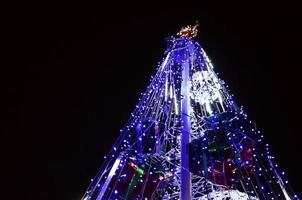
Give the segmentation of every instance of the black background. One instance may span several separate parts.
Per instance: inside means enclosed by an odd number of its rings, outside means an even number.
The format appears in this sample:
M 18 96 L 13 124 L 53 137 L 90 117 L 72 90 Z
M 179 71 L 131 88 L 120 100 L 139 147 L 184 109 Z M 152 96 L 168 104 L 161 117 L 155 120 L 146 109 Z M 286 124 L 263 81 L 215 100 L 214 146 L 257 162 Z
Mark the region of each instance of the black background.
M 193 23 L 196 19 L 200 21 L 200 31 L 197 38 L 208 54 L 221 78 L 225 80 L 239 105 L 243 105 L 252 120 L 256 121 L 258 127 L 269 141 L 282 169 L 286 170 L 289 181 L 296 192 L 301 191 L 301 114 L 301 77 L 300 73 L 301 61 L 301 17 L 298 5 L 284 4 L 224 4 L 213 5 L 181 3 L 177 5 L 162 6 L 119 4 L 112 6 L 80 4 L 72 3 L 64 5 L 58 4 L 40 5 L 36 3 L 22 5 L 8 14 L 4 20 L 8 27 L 8 37 L 4 38 L 8 44 L 6 52 L 10 53 L 9 64 L 2 67 L 3 71 L 2 75 L 4 119 L 0 121 L 4 128 L 3 151 L 8 161 L 2 164 L 12 170 L 2 172 L 11 178 L 5 184 L 14 193 L 7 192 L 12 199 L 18 195 L 23 199 L 80 199 L 91 179 L 95 175 L 103 160 L 137 102 L 139 95 L 147 87 L 151 75 L 155 73 L 156 66 L 161 59 L 166 46 L 164 38 L 174 34 L 184 25 Z

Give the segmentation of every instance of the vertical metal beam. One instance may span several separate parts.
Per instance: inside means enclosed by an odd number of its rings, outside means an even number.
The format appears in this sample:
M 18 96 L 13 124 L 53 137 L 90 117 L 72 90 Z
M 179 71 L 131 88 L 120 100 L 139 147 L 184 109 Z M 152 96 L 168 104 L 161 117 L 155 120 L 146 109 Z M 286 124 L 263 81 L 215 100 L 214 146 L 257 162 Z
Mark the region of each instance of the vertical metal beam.
M 160 143 L 160 134 L 159 136 L 160 131 L 160 127 L 158 122 L 155 122 L 155 128 L 154 126 L 155 131 L 156 141 L 155 147 L 156 145 L 155 152 L 158 154 L 160 154 L 160 149 L 161 151 L 160 146 L 161 148 Z
M 188 145 L 190 141 L 190 132 L 191 128 L 189 112 L 190 101 L 189 98 L 189 68 L 190 66 L 189 57 L 186 57 L 187 60 L 184 61 L 182 65 L 183 69 L 182 70 L 182 76 L 181 93 L 182 97 L 181 116 L 182 125 L 181 138 L 181 177 L 180 200 L 191 200 L 191 175 L 189 171 L 189 156 Z M 185 51 L 184 53 L 189 53 Z
M 137 152 L 138 154 L 142 154 L 143 153 L 142 148 L 142 140 L 141 136 L 142 138 L 141 131 L 141 125 L 139 122 L 136 126 L 136 136 L 137 148 Z

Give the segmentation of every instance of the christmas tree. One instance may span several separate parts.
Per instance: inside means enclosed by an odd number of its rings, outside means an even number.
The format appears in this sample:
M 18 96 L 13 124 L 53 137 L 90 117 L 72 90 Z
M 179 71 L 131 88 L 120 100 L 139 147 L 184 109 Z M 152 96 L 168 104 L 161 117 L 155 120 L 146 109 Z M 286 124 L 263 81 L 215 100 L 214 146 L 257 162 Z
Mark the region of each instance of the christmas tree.
M 268 144 L 264 141 L 262 133 L 257 129 L 255 123 L 249 120 L 244 110 L 236 105 L 225 84 L 216 74 L 209 58 L 198 42 L 193 39 L 197 34 L 198 24 L 183 27 L 176 36 L 167 38 L 168 46 L 163 60 L 159 66 L 156 73 L 151 79 L 151 83 L 141 97 L 129 120 L 121 131 L 119 137 L 106 158 L 100 170 L 91 183 L 84 195 L 83 200 L 91 199 L 104 200 L 110 199 L 136 200 L 159 199 L 203 200 L 208 199 L 238 199 L 242 200 L 275 199 L 282 199 L 289 200 L 298 198 L 291 189 L 284 177 L 284 172 L 280 171 L 274 157 L 271 153 Z

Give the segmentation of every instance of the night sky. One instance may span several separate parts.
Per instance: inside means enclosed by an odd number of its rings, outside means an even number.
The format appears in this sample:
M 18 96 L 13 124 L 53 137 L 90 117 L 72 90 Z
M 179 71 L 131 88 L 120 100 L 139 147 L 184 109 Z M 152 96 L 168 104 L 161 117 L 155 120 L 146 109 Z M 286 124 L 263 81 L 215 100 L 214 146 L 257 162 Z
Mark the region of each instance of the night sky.
M 4 128 L 3 151 L 8 161 L 5 165 L 12 169 L 14 177 L 5 184 L 15 192 L 8 196 L 21 195 L 19 199 L 38 200 L 80 199 L 85 190 L 101 165 L 103 158 L 111 147 L 138 101 L 139 94 L 145 90 L 166 47 L 165 38 L 176 33 L 184 25 L 192 23 L 196 20 L 200 20 L 200 32 L 196 39 L 205 49 L 221 79 L 225 80 L 238 105 L 243 105 L 251 120 L 257 121 L 257 127 L 263 132 L 279 162 L 280 167 L 286 171 L 289 181 L 296 192 L 302 191 L 301 154 L 301 74 L 301 15 L 297 5 L 247 5 L 223 5 L 207 6 L 201 3 L 189 6 L 183 5 L 165 8 L 160 6 L 152 8 L 147 5 L 137 8 L 133 5 L 122 5 L 109 7 L 103 6 L 76 4 L 63 5 L 37 5 L 27 5 L 26 9 L 15 10 L 8 19 L 10 34 L 8 51 L 12 53 L 9 67 L 2 66 L 5 70 L 2 76 L 4 117 L 1 123 Z

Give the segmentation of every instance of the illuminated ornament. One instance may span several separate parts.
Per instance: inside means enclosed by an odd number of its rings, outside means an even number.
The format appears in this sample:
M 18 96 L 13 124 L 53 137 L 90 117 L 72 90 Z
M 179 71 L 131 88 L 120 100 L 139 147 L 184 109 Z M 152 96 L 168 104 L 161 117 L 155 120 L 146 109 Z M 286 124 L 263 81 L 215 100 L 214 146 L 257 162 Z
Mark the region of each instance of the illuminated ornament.
M 202 105 L 206 105 L 208 111 L 211 112 L 210 109 L 211 111 L 209 104 L 210 104 L 215 101 L 219 101 L 222 105 L 223 98 L 222 100 L 221 91 L 221 86 L 218 79 L 214 74 L 209 71 L 198 71 L 193 74 L 191 83 L 192 91 L 190 95 L 191 98 Z
M 198 32 L 199 22 L 197 21 L 196 20 L 195 25 L 189 25 L 181 28 L 181 29 L 177 34 L 177 36 L 184 38 L 192 38 L 196 37 Z

